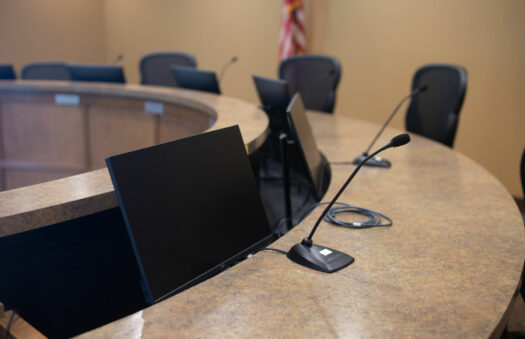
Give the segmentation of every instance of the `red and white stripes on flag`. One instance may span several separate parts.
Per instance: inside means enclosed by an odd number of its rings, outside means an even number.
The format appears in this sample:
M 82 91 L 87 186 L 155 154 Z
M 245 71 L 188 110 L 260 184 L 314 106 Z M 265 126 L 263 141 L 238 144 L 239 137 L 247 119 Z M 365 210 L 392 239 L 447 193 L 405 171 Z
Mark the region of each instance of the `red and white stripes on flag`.
M 299 54 L 304 54 L 306 51 L 306 44 L 304 24 L 305 22 L 304 10 L 302 0 L 283 0 L 283 6 L 280 36 L 280 48 L 279 57 L 281 61 L 291 56 Z

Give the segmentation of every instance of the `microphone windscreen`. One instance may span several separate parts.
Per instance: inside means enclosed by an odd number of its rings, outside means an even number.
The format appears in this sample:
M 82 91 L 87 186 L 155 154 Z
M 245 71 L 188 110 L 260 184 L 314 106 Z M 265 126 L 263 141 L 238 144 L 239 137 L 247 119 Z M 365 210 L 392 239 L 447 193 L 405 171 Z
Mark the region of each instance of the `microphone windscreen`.
M 420 93 L 425 91 L 429 88 L 428 87 L 427 85 L 424 85 L 420 87 L 419 90 Z
M 395 137 L 391 140 L 391 144 L 393 147 L 397 147 L 402 146 L 406 144 L 410 141 L 410 136 L 407 134 L 401 134 Z

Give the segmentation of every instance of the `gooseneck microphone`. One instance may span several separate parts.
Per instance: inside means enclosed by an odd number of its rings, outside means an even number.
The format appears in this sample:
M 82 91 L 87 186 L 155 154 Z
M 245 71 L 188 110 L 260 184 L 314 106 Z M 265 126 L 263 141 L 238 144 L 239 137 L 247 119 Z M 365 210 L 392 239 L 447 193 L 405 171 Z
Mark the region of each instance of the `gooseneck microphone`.
M 354 258 L 342 252 L 322 246 L 313 244 L 313 237 L 320 223 L 349 184 L 366 161 L 383 151 L 392 147 L 398 147 L 407 144 L 410 140 L 409 134 L 402 134 L 393 138 L 390 143 L 384 146 L 367 157 L 358 165 L 332 200 L 325 209 L 314 225 L 308 237 L 295 245 L 288 251 L 287 256 L 289 259 L 303 266 L 328 273 L 332 273 L 345 267 L 354 262 Z
M 416 95 L 425 91 L 429 88 L 427 87 L 429 86 L 423 85 L 413 91 L 408 95 L 402 99 L 391 114 L 382 127 L 369 146 L 364 152 L 353 161 L 353 164 L 356 165 L 360 164 L 363 160 L 368 157 L 368 153 L 395 115 L 401 106 L 407 99 L 412 98 Z M 372 166 L 377 167 L 390 168 L 391 164 L 388 160 L 377 157 L 373 157 L 364 164 L 366 166 Z
M 115 65 L 119 63 L 123 60 L 123 54 L 118 54 L 114 60 L 113 60 L 112 64 Z
M 234 56 L 222 67 L 220 72 L 219 75 L 219 81 L 220 83 L 223 79 L 224 73 L 229 66 L 236 62 L 237 62 L 238 59 L 237 56 Z

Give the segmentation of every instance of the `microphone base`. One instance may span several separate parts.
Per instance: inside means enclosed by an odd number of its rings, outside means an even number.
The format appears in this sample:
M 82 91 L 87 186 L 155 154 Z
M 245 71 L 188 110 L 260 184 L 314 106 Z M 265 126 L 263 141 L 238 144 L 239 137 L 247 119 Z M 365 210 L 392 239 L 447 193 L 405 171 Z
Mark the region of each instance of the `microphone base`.
M 287 257 L 298 264 L 312 269 L 328 273 L 333 273 L 353 263 L 354 262 L 354 258 L 346 254 L 336 250 L 322 246 L 320 246 L 313 244 L 309 246 L 302 243 L 297 243 L 288 252 Z
M 389 168 L 391 167 L 391 163 L 387 160 L 377 156 L 370 159 L 365 163 L 364 162 L 363 166 L 376 167 Z M 353 163 L 354 165 L 358 165 L 364 160 L 365 160 L 368 155 L 369 154 L 363 153 L 354 160 Z

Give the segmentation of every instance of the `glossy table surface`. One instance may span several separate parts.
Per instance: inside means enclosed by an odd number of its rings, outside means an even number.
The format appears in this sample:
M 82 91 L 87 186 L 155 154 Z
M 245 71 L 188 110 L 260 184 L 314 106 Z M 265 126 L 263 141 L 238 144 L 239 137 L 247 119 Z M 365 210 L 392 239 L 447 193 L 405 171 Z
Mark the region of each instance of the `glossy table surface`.
M 393 162 L 392 169 L 364 168 L 341 197 L 339 201 L 380 211 L 395 220 L 393 227 L 357 230 L 338 227 L 323 222 L 313 239 L 315 243 L 337 249 L 355 257 L 355 263 L 339 272 L 328 274 L 304 268 L 290 261 L 283 254 L 267 251 L 260 252 L 221 274 L 160 303 L 85 334 L 85 338 L 176 337 L 483 337 L 495 336 L 501 330 L 514 299 L 521 275 L 525 254 L 525 238 L 523 222 L 513 199 L 498 180 L 473 161 L 451 149 L 424 138 L 412 135 L 412 142 L 406 146 L 386 151 L 383 156 Z M 320 148 L 330 162 L 350 161 L 363 151 L 378 128 L 377 125 L 338 116 L 310 112 L 309 117 Z M 271 246 L 285 251 L 306 236 L 322 210 L 318 208 L 295 228 Z M 332 180 L 324 200 L 330 200 L 353 169 L 353 165 L 331 164 Z M 389 128 L 377 144 L 385 144 L 400 131 Z

